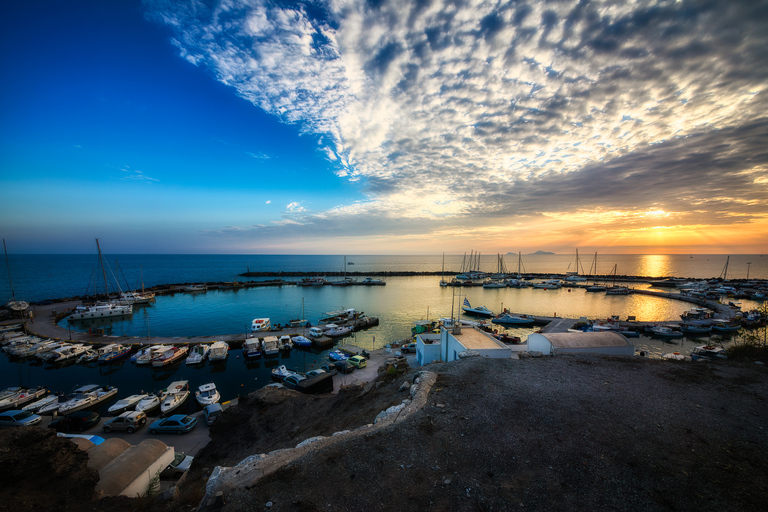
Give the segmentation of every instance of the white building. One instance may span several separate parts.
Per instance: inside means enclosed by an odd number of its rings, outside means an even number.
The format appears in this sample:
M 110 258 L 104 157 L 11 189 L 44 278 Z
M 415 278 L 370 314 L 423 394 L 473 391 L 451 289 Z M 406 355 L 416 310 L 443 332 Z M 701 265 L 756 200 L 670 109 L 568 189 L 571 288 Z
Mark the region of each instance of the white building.
M 442 327 L 439 335 L 435 334 L 422 333 L 417 336 L 417 349 L 416 360 L 419 365 L 423 365 L 438 361 L 449 362 L 469 355 L 493 358 L 511 358 L 512 349 L 489 334 L 473 327 L 460 327 L 449 329 Z
M 566 333 L 534 333 L 529 335 L 527 339 L 527 351 L 532 352 L 539 352 L 545 355 L 551 355 L 563 353 L 595 353 L 611 355 L 634 355 L 634 347 L 627 338 L 617 332 L 568 332 Z

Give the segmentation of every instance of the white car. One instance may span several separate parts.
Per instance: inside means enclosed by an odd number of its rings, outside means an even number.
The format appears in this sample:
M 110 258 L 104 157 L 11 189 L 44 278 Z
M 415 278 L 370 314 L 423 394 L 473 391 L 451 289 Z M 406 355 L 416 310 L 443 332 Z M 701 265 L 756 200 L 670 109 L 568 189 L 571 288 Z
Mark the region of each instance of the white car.
M 174 460 L 160 473 L 160 478 L 170 478 L 177 479 L 181 477 L 190 467 L 194 458 L 195 457 L 189 456 L 182 452 L 176 452 Z
M 18 410 L 10 410 L 0 413 L 0 427 L 15 426 L 30 426 L 39 424 L 42 420 L 41 416 L 35 414 L 30 411 Z

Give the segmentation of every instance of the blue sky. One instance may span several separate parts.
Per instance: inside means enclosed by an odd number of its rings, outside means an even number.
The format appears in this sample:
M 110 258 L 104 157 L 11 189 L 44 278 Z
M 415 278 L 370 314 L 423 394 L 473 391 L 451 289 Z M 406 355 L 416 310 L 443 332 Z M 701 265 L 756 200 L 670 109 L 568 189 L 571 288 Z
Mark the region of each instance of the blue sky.
M 570 2 L 396 1 L 270 2 L 258 1 L 181 2 L 151 1 L 5 2 L 0 9 L 3 79 L 0 83 L 0 231 L 13 252 L 86 253 L 97 236 L 111 253 L 268 253 L 379 254 L 525 250 L 628 252 L 768 252 L 768 120 L 765 116 L 768 75 L 768 4 L 764 2 Z

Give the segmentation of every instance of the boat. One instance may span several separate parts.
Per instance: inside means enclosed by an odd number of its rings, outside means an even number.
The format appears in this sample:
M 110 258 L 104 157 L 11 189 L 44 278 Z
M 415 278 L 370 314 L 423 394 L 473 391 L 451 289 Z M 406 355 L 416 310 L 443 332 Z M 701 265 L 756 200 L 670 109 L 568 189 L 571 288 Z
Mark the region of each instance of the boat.
M 692 361 L 696 361 L 701 359 L 706 360 L 710 360 L 723 359 L 727 358 L 727 354 L 723 348 L 709 345 L 702 345 L 694 348 L 691 354 Z
M 178 362 L 186 356 L 188 351 L 188 347 L 184 346 L 179 347 L 175 346 L 171 346 L 165 348 L 153 357 L 151 363 L 153 367 L 159 367 L 169 365 Z
M 280 349 L 279 348 L 279 342 L 277 336 L 266 336 L 263 341 L 263 351 L 264 355 L 271 355 L 278 354 Z
M 379 286 L 386 285 L 386 282 L 382 280 L 378 279 L 374 279 L 370 277 L 367 277 L 361 281 L 362 286 L 363 285 L 374 286 Z
M 126 346 L 119 344 L 111 344 L 97 349 L 97 353 L 99 354 L 98 361 L 101 364 L 106 364 L 126 356 L 131 353 L 132 347 L 130 346 Z
M 126 411 L 135 409 L 138 403 L 153 395 L 145 394 L 135 394 L 119 400 L 114 404 L 108 408 L 108 412 L 114 415 L 118 415 Z
M 444 273 L 444 254 L 443 252 L 442 259 L 441 279 L 438 285 L 442 287 L 447 287 L 449 283 L 445 280 Z
M 256 318 L 252 320 L 251 331 L 252 332 L 269 331 L 271 328 L 270 318 Z
M 325 336 L 332 338 L 337 338 L 349 335 L 353 329 L 351 326 L 341 327 L 337 326 L 328 330 L 324 331 Z
M 252 359 L 256 358 L 261 357 L 262 353 L 261 344 L 260 340 L 257 338 L 247 338 L 244 342 L 242 348 L 244 358 L 248 359 Z
M 519 326 L 534 325 L 534 318 L 525 316 L 512 315 L 507 312 L 492 319 L 492 323 L 502 325 Z
M 536 282 L 532 283 L 531 287 L 538 289 L 544 289 L 548 290 L 555 289 L 560 289 L 563 285 L 556 279 L 551 279 L 546 281 L 540 282 Z
M 294 346 L 303 347 L 311 347 L 312 343 L 312 341 L 305 337 L 300 335 L 296 335 L 292 339 Z
M 334 362 L 341 361 L 346 361 L 349 357 L 348 355 L 338 349 L 333 351 L 328 354 L 329 360 Z
M 503 281 L 488 281 L 484 283 L 483 283 L 482 287 L 485 288 L 491 289 L 492 288 L 505 288 L 507 287 L 507 283 Z
M 680 361 L 685 360 L 685 356 L 683 355 L 678 352 L 674 352 L 672 353 L 668 353 L 661 356 L 665 359 L 670 360 L 676 360 Z
M 185 379 L 184 381 L 173 381 L 166 390 L 161 399 L 160 409 L 163 415 L 167 415 L 181 406 L 188 398 L 190 394 L 188 383 Z
M 125 304 L 97 302 L 95 305 L 78 305 L 68 319 L 73 320 L 85 320 L 97 318 L 126 316 L 133 314 L 133 306 L 129 304 Z
M 605 290 L 605 294 L 608 295 L 629 295 L 630 291 L 628 287 L 624 286 L 615 286 Z
M 88 350 L 88 347 L 82 344 L 73 344 L 71 345 L 67 345 L 46 353 L 47 357 L 44 358 L 45 361 L 52 364 L 57 364 L 69 360 L 77 358 Z
M 648 329 L 651 334 L 655 336 L 666 338 L 679 338 L 683 337 L 683 333 L 678 330 L 674 330 L 668 327 L 662 326 L 653 326 Z
M 0 400 L 2 400 L 22 392 L 24 388 L 16 386 L 12 386 L 14 387 L 10 387 L 3 389 L 5 390 L 0 391 Z
M 196 293 L 205 293 L 207 290 L 207 286 L 204 284 L 192 284 L 194 285 L 189 285 L 184 287 L 183 289 L 185 292 Z
M 199 364 L 203 362 L 208 357 L 211 347 L 207 344 L 200 343 L 195 345 L 190 352 L 186 360 L 186 364 L 189 365 Z
M 464 313 L 471 316 L 475 316 L 479 317 L 490 318 L 494 316 L 493 312 L 483 305 L 473 308 L 467 298 L 465 297 L 462 309 L 463 309 Z
M 224 341 L 216 341 L 211 345 L 210 350 L 208 357 L 210 361 L 221 361 L 227 359 L 229 349 L 229 345 Z
M 195 393 L 195 397 L 197 401 L 200 405 L 204 407 L 211 404 L 218 403 L 221 397 L 214 383 L 207 383 L 209 384 L 204 384 L 198 387 L 200 388 Z
M 80 363 L 84 363 L 98 360 L 99 356 L 98 352 L 94 349 L 88 348 L 83 354 L 78 357 L 77 362 Z
M 495 338 L 504 343 L 513 344 L 521 343 L 521 338 L 516 336 L 512 336 L 505 333 L 499 333 L 493 335 Z
M 24 405 L 37 399 L 47 394 L 48 390 L 42 387 L 36 388 L 22 389 L 17 393 L 12 394 L 4 398 L 0 399 L 0 412 L 9 409 L 19 409 Z
M 712 332 L 723 333 L 734 333 L 738 332 L 741 327 L 740 323 L 736 322 L 729 322 L 722 320 L 717 320 L 712 323 L 711 328 Z
M 681 331 L 685 334 L 702 335 L 711 333 L 711 326 L 707 324 L 701 323 L 685 322 L 681 324 Z
M 271 374 L 273 379 L 281 383 L 286 377 L 293 375 L 299 375 L 299 373 L 293 370 L 288 369 L 285 365 L 280 365 L 272 370 Z
M 145 399 L 140 400 L 136 405 L 134 410 L 147 413 L 154 410 L 160 406 L 161 400 L 157 395 L 153 394 L 148 394 Z
M 284 335 L 279 338 L 279 346 L 280 350 L 285 351 L 291 350 L 293 347 L 293 341 L 292 341 L 290 336 L 286 335 Z
M 70 399 L 59 405 L 58 410 L 58 414 L 67 414 L 96 406 L 108 400 L 116 395 L 119 390 L 115 387 L 103 387 L 96 385 L 87 385 L 73 390 L 74 395 Z
M 28 404 L 22 407 L 22 410 L 28 410 L 34 413 L 38 413 L 39 410 L 48 405 L 54 402 L 58 403 L 59 397 L 58 395 L 48 395 Z
M 324 286 L 326 283 L 325 279 L 318 277 L 313 278 L 304 278 L 297 282 L 297 286 Z
M 136 355 L 130 359 L 138 365 L 151 364 L 152 360 L 156 355 L 167 347 L 167 345 L 161 345 L 155 345 L 143 348 L 136 353 Z

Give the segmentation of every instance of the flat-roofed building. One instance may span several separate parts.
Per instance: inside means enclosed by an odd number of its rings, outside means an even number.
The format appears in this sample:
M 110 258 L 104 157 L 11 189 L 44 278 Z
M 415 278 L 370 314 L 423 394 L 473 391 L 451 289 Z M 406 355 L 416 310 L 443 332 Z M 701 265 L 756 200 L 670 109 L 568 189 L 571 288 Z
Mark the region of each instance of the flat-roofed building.
M 467 356 L 474 356 L 496 358 L 512 358 L 512 349 L 489 334 L 474 327 L 462 327 L 447 329 L 443 327 L 439 335 L 421 334 L 417 336 L 417 362 L 422 365 L 437 361 L 449 362 Z

